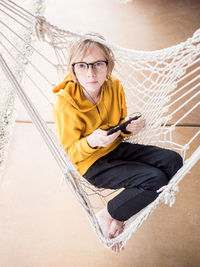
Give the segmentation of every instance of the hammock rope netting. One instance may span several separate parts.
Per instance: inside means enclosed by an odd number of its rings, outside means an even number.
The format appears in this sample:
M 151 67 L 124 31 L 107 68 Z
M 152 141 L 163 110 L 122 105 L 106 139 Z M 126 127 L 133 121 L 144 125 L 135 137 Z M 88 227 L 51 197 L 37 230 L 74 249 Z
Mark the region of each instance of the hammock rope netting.
M 187 122 L 198 120 L 193 113 L 199 114 L 200 62 L 200 29 L 195 32 L 192 37 L 177 45 L 168 48 L 155 51 L 138 51 L 121 47 L 95 37 L 90 37 L 110 47 L 115 55 L 115 67 L 113 75 L 121 81 L 125 91 L 128 114 L 140 111 L 146 119 L 146 127 L 138 134 L 125 140 L 129 142 L 157 145 L 175 150 L 183 156 L 184 160 L 183 166 L 164 189 L 156 200 L 126 222 L 123 232 L 115 238 L 111 239 L 104 238 L 95 215 L 96 210 L 103 207 L 112 196 L 119 192 L 94 188 L 79 174 L 57 139 L 54 129 L 51 106 L 54 100 L 51 89 L 62 80 L 67 73 L 67 56 L 70 45 L 78 38 L 87 38 L 87 35 L 72 32 L 60 29 L 48 23 L 44 17 L 35 16 L 25 10 L 11 1 L 2 0 L 1 4 L 4 18 L 1 22 L 6 32 L 1 31 L 1 65 L 6 77 L 10 82 L 50 150 L 62 172 L 64 181 L 67 183 L 85 211 L 94 230 L 105 247 L 112 246 L 121 241 L 123 247 L 132 235 L 155 209 L 162 202 L 173 205 L 178 189 L 178 184 L 200 158 L 200 148 L 198 144 L 200 130 Z M 12 23 L 18 23 L 32 33 L 35 28 L 35 40 L 30 43 L 12 30 Z M 177 137 L 181 130 L 180 126 L 186 126 L 192 128 L 193 136 L 184 139 L 184 143 L 180 143 Z M 6 31 L 10 32 L 20 43 L 22 42 L 29 52 L 28 55 L 20 51 L 7 36 Z M 12 67 L 6 63 L 7 58 L 13 59 L 13 65 L 21 65 L 21 70 L 16 73 L 12 72 Z M 13 22 L 9 24 L 5 22 L 5 16 Z M 19 78 L 24 77 L 20 82 Z

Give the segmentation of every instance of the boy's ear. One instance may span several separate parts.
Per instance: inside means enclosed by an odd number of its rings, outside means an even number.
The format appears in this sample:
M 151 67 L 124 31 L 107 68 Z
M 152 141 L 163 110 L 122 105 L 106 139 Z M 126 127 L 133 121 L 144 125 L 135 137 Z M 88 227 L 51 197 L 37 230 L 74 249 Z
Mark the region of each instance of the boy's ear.
M 113 70 L 115 66 L 115 62 L 113 61 L 112 71 L 111 71 L 110 75 L 111 75 Z
M 112 71 L 113 71 L 115 65 L 114 61 L 113 61 L 111 66 L 109 66 L 108 73 L 107 72 L 107 77 L 110 77 L 112 75 Z
M 78 80 L 74 71 L 73 69 L 71 75 L 71 76 L 74 82 L 77 83 L 78 83 Z

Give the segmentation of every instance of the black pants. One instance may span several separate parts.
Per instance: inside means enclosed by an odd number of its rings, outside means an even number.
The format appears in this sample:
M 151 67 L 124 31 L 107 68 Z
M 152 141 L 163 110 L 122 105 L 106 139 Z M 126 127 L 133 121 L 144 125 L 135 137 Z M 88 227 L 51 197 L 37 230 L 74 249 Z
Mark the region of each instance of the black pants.
M 107 206 L 109 214 L 115 219 L 121 221 L 125 221 L 156 199 L 158 195 L 157 190 L 168 183 L 173 176 L 181 167 L 183 163 L 181 156 L 176 152 L 154 146 L 148 146 L 123 142 L 114 150 L 96 161 L 87 171 L 84 176 L 91 184 L 98 188 L 103 188 L 114 189 L 125 188 L 119 194 L 109 201 Z

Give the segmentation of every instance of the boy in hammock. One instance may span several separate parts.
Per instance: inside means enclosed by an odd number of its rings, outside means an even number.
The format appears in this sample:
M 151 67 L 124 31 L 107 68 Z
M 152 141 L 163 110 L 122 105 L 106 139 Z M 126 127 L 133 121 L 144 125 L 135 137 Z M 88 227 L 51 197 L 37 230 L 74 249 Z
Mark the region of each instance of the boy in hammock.
M 91 37 L 86 39 L 82 38 L 75 42 L 70 49 L 68 60 L 68 68 L 69 74 L 62 83 L 54 88 L 54 93 L 58 96 L 54 108 L 54 116 L 60 140 L 67 154 L 75 165 L 80 173 L 93 185 L 98 188 L 105 188 L 114 189 L 125 188 L 120 193 L 108 202 L 107 206 L 98 212 L 96 216 L 103 233 L 108 238 L 113 238 L 119 235 L 123 230 L 123 225 L 125 221 L 138 212 L 157 198 L 158 194 L 157 190 L 168 183 L 169 181 L 182 165 L 182 157 L 176 152 L 158 147 L 122 142 L 122 138 L 138 133 L 145 126 L 145 122 L 142 117 L 129 123 L 123 131 L 119 130 L 109 135 L 107 131 L 111 128 L 123 122 L 128 119 L 124 92 L 121 83 L 111 75 L 114 67 L 114 56 L 110 48 L 100 42 L 101 39 Z M 113 252 L 120 252 L 120 243 L 112 247 Z

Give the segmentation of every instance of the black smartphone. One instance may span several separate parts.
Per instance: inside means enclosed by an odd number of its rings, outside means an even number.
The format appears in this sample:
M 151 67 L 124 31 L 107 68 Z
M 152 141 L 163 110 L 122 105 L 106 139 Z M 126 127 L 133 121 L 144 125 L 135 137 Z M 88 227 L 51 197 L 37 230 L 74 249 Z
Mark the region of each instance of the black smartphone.
M 110 135 L 118 131 L 119 130 L 124 131 L 126 127 L 131 121 L 136 120 L 142 116 L 143 115 L 137 115 L 139 116 L 135 116 L 131 118 L 123 123 L 116 126 L 112 128 L 107 131 L 107 135 Z

